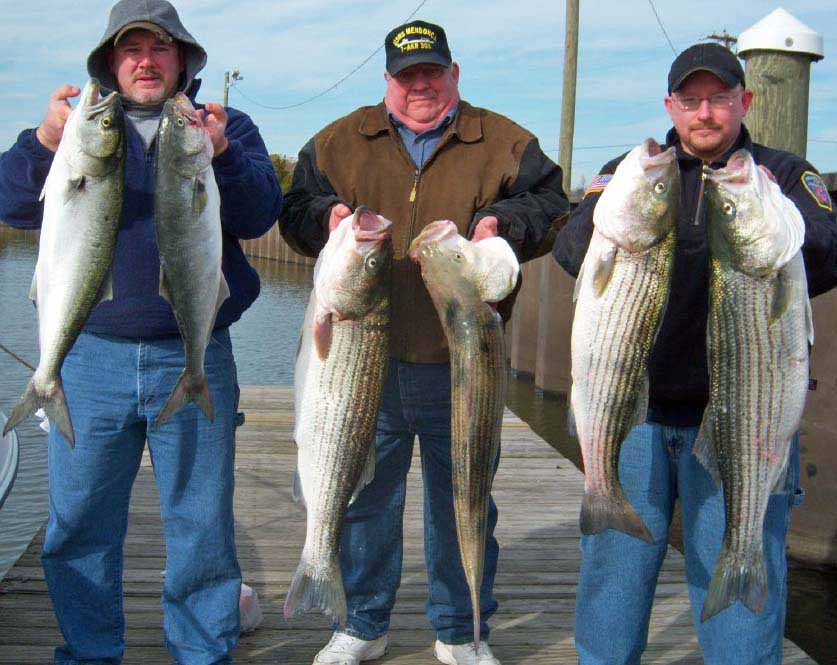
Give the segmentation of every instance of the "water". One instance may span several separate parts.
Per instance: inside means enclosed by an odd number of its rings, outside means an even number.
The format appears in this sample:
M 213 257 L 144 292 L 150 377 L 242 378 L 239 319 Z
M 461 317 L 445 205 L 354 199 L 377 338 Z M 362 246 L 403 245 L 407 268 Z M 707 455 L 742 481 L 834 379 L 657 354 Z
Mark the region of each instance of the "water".
M 291 386 L 293 382 L 293 363 L 312 276 L 312 267 L 252 259 L 262 278 L 262 293 L 256 302 L 231 329 L 240 383 L 244 385 L 270 385 Z M 47 514 L 46 437 L 37 427 L 32 418 L 17 429 L 21 440 L 21 468 L 13 491 L 0 514 L 0 579 L 23 551 L 44 522 Z M 822 665 L 837 665 L 837 572 L 816 571 L 791 565 L 789 572 L 789 589 L 787 635 Z M 27 241 L 5 239 L 0 232 L 0 337 L 0 342 L 34 364 L 37 358 L 37 335 L 34 309 L 26 297 L 36 258 L 36 247 Z M 538 434 L 578 468 L 582 466 L 578 443 L 567 434 L 565 397 L 538 391 L 528 379 L 514 379 L 510 382 L 508 406 Z M 0 351 L 0 409 L 8 413 L 28 380 L 29 371 Z M 678 545 L 676 534 L 672 544 Z

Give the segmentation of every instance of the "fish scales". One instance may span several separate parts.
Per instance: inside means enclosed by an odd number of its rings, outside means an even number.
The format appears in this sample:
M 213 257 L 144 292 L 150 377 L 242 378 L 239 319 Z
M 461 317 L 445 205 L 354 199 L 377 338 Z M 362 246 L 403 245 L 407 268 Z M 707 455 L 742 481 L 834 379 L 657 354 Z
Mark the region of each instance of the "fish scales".
M 501 317 L 484 301 L 495 302 L 506 296 L 514 287 L 519 269 L 516 259 L 505 241 L 497 238 L 471 244 L 460 236 L 453 221 L 437 221 L 426 227 L 411 245 L 410 255 L 421 262 L 422 275 L 442 324 L 450 351 L 451 373 L 451 468 L 454 512 L 461 562 L 471 595 L 474 644 L 479 646 L 481 629 L 480 589 L 483 581 L 489 499 L 500 446 L 500 437 L 508 383 L 508 371 L 505 339 Z
M 746 150 L 732 154 L 725 167 L 708 175 L 707 212 L 710 253 L 710 281 L 707 335 L 710 399 L 695 446 L 695 454 L 723 488 L 725 507 L 725 535 L 700 618 L 705 621 L 738 600 L 755 613 L 761 612 L 767 592 L 767 575 L 764 557 L 763 525 L 771 492 L 782 488 L 792 438 L 799 426 L 806 396 L 808 377 L 808 345 L 813 336 L 804 264 L 800 250 L 804 236 L 804 223 L 797 209 L 757 165 Z
M 376 422 L 388 364 L 390 307 L 391 223 L 360 206 L 352 217 L 345 219 L 332 233 L 315 266 L 314 285 L 307 310 L 295 370 L 295 439 L 299 450 L 294 497 L 306 503 L 306 542 L 283 609 L 287 619 L 315 606 L 345 626 L 347 609 L 338 555 L 343 522 L 351 498 L 374 478 Z

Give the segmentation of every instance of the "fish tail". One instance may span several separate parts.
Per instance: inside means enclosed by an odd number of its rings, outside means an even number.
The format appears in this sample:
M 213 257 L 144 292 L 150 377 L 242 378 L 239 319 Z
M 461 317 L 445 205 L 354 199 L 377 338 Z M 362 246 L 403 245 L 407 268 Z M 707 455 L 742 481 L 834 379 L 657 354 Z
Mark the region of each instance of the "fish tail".
M 284 618 L 290 618 L 298 615 L 305 611 L 315 607 L 319 608 L 339 624 L 345 626 L 347 618 L 347 609 L 345 593 L 340 569 L 336 559 L 332 560 L 324 571 L 315 569 L 304 555 L 297 569 L 284 603 Z
M 50 421 L 67 440 L 71 448 L 74 447 L 74 434 L 64 391 L 60 378 L 55 379 L 48 387 L 43 385 L 34 375 L 18 403 L 12 411 L 3 432 L 3 437 L 26 418 L 32 415 L 39 408 L 43 407 Z
M 184 369 L 162 410 L 155 421 L 155 427 L 158 428 L 170 419 L 170 417 L 188 403 L 193 402 L 201 409 L 211 423 L 214 419 L 214 413 L 213 404 L 205 374 L 198 379 L 188 369 Z
M 585 493 L 582 502 L 580 520 L 580 528 L 584 535 L 596 534 L 609 529 L 615 529 L 645 541 L 650 544 L 654 544 L 654 539 L 641 517 L 635 511 L 623 494 L 617 497 L 603 494 Z
M 762 542 L 758 542 L 744 561 L 723 549 L 719 559 L 701 613 L 701 622 L 705 621 L 732 605 L 736 600 L 740 601 L 754 613 L 759 614 L 763 609 L 767 592 L 767 576 Z

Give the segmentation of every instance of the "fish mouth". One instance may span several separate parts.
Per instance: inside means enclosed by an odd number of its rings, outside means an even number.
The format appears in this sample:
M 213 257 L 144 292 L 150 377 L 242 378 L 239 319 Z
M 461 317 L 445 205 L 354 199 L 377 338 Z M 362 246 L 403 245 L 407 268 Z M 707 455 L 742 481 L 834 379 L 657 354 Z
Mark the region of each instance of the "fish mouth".
M 640 164 L 643 169 L 647 171 L 651 169 L 662 167 L 674 162 L 676 158 L 676 151 L 673 146 L 664 151 L 660 145 L 652 138 L 648 138 L 643 142 L 639 157 Z
M 97 78 L 90 78 L 82 91 L 79 105 L 83 110 L 86 119 L 90 119 L 103 111 L 115 106 L 120 98 L 119 92 L 112 92 L 101 100 L 100 97 L 101 85 Z
M 408 251 L 408 256 L 415 261 L 419 261 L 421 256 L 429 257 L 439 253 L 439 244 L 448 241 L 454 240 L 459 234 L 455 223 L 449 220 L 440 220 L 431 223 L 421 231 L 421 232 L 412 242 Z
M 352 228 L 356 242 L 379 242 L 385 240 L 391 236 L 391 232 L 392 222 L 375 214 L 372 210 L 365 206 L 361 205 L 356 208 L 352 222 Z

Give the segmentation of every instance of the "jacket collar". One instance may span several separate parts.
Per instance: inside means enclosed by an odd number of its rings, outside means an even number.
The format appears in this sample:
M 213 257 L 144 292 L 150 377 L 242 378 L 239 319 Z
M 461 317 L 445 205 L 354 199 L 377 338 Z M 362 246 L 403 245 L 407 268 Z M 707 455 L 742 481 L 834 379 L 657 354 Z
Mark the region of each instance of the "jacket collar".
M 750 135 L 746 127 L 742 124 L 738 138 L 720 159 L 714 161 L 710 166 L 715 167 L 724 166 L 733 153 L 743 148 L 752 152 L 753 143 Z M 675 146 L 678 160 L 686 162 L 695 162 L 699 163 L 702 161 L 697 157 L 687 153 L 683 150 L 680 138 L 675 128 L 671 128 L 666 135 L 666 147 Z
M 448 131 L 457 136 L 463 143 L 472 143 L 481 140 L 483 136 L 482 119 L 479 110 L 460 99 L 459 109 Z M 367 109 L 360 123 L 359 130 L 362 135 L 369 137 L 373 137 L 382 133 L 386 133 L 393 129 L 385 104 L 382 102 L 377 105 Z

